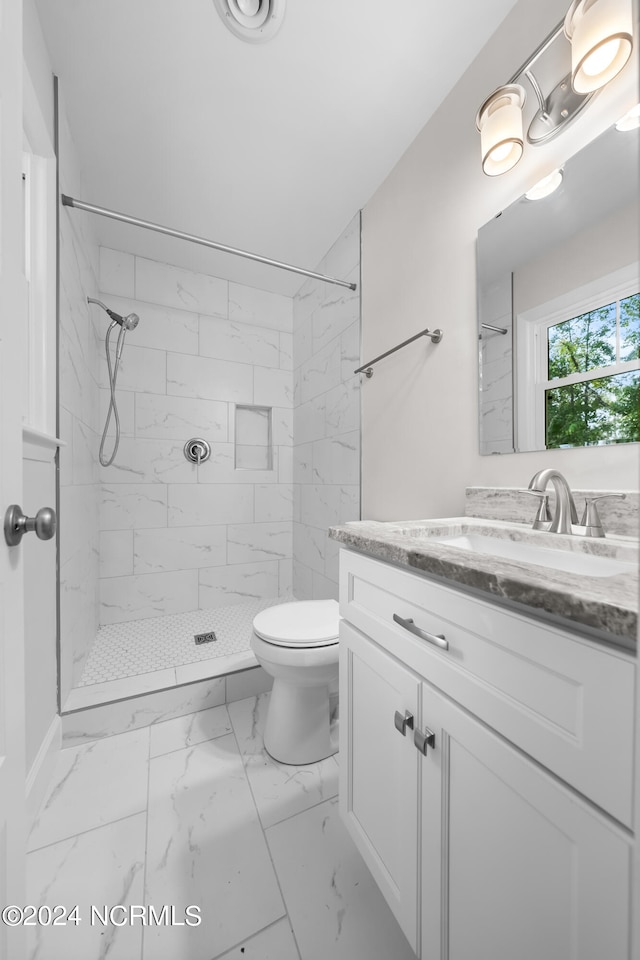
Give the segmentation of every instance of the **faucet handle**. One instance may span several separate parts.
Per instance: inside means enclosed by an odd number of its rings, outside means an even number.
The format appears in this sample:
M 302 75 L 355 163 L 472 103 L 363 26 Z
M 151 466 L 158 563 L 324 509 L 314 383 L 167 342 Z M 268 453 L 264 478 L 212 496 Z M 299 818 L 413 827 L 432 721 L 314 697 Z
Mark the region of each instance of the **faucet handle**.
M 549 506 L 549 496 L 546 492 L 531 490 L 526 490 L 525 492 L 539 497 L 540 500 L 536 516 L 533 522 L 532 529 L 541 529 L 548 530 L 548 525 L 552 522 L 552 517 Z
M 619 499 L 626 499 L 626 494 L 611 494 L 585 499 L 585 506 L 581 522 L 581 526 L 585 527 L 585 536 L 602 537 L 606 535 L 595 503 L 600 500 L 612 498 Z

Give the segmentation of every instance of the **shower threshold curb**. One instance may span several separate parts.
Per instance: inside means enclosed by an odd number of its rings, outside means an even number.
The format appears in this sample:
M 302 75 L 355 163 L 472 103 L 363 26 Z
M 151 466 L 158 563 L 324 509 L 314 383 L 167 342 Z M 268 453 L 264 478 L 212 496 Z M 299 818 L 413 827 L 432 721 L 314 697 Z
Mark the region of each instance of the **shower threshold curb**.
M 248 650 L 240 653 L 217 658 L 213 658 L 145 674 L 77 687 L 72 689 L 61 710 L 62 716 L 99 706 L 111 704 L 173 690 L 205 680 L 216 679 L 234 673 L 257 667 L 258 663 L 252 651 Z
M 258 664 L 214 676 L 190 681 L 160 690 L 146 692 L 125 698 L 79 708 L 62 714 L 62 746 L 67 747 L 127 732 L 185 715 L 216 707 L 252 696 L 257 696 L 271 689 L 272 679 Z

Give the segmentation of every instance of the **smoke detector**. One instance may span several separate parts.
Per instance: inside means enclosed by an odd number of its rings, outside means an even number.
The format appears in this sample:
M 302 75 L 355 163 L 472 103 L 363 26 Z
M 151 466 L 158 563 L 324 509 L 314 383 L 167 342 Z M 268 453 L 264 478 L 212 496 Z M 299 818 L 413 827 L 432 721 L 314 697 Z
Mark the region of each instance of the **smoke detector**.
M 263 42 L 272 38 L 282 25 L 287 0 L 214 0 L 215 5 L 223 21 L 229 30 L 237 37 L 248 42 Z

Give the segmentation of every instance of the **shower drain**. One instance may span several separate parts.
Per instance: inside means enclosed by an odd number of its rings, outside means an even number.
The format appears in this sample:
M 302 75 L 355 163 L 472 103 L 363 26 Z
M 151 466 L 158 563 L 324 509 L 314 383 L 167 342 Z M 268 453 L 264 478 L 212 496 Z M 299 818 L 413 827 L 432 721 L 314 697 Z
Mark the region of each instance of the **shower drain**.
M 262 42 L 272 38 L 281 27 L 285 12 L 286 0 L 213 0 L 216 8 L 227 28 L 237 37 L 248 42 Z
M 216 634 L 212 630 L 207 632 L 194 635 L 194 640 L 196 645 L 200 645 L 206 643 L 213 642 L 217 640 Z

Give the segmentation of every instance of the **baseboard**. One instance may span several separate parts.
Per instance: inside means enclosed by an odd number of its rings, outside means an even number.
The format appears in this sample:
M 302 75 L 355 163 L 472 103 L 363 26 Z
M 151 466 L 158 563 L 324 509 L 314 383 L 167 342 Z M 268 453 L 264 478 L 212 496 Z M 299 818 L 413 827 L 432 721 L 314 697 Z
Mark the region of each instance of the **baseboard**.
M 26 796 L 27 830 L 30 830 L 39 810 L 52 776 L 58 754 L 61 748 L 61 718 L 57 714 L 53 719 L 42 742 L 26 779 Z

